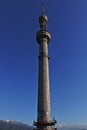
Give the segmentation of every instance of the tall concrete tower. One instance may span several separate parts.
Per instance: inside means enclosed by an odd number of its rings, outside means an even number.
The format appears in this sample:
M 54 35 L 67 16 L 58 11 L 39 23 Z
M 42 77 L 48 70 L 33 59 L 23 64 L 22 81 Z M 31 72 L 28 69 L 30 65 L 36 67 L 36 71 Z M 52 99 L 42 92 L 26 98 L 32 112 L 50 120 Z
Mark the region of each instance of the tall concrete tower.
M 39 67 L 38 84 L 38 101 L 37 116 L 37 120 L 38 121 L 34 122 L 34 126 L 36 126 L 36 129 L 41 130 L 51 130 L 56 128 L 52 127 L 56 124 L 56 120 L 55 119 L 51 120 L 50 115 L 50 93 L 49 76 L 49 62 L 48 49 L 48 45 L 50 41 L 51 37 L 51 34 L 47 31 L 47 27 L 48 17 L 45 15 L 44 10 L 44 3 L 42 0 L 42 14 L 39 18 L 39 20 L 40 28 L 41 28 L 39 32 L 37 32 L 36 37 L 36 39 L 39 44 L 39 57 L 38 55 L 39 63 Z

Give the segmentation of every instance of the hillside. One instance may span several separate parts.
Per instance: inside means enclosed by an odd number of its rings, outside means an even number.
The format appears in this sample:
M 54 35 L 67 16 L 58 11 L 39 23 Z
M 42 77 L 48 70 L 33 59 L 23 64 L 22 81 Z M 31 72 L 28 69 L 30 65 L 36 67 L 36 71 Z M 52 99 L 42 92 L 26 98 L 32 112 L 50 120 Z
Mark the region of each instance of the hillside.
M 3 121 L 5 120 L 0 120 L 0 130 L 32 130 L 32 127 L 26 124 L 14 121 L 8 121 L 10 120 Z
M 14 121 L 6 120 L 0 120 L 0 130 L 33 130 L 33 127 L 28 125 L 24 123 Z M 77 125 L 59 125 L 57 126 L 58 130 L 87 130 L 87 126 Z

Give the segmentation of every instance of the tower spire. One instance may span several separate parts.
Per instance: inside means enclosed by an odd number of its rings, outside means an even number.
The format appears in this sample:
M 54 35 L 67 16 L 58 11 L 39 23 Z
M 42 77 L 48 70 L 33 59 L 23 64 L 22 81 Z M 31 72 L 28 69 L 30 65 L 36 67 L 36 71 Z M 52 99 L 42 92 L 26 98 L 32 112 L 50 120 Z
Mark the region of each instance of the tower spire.
M 42 0 L 42 15 L 46 14 L 45 13 L 44 6 L 44 0 Z
M 42 14 L 39 18 L 39 22 L 41 30 L 47 30 L 47 26 L 48 18 L 45 14 L 44 5 L 44 0 L 42 0 Z

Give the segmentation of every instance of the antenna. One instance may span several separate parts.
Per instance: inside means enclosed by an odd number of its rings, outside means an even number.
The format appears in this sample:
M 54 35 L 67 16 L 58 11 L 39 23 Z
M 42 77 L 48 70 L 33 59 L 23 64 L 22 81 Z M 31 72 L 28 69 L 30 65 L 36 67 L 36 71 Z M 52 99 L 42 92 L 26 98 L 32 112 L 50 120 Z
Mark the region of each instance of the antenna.
M 43 16 L 45 12 L 44 9 L 44 0 L 42 0 L 42 14 Z

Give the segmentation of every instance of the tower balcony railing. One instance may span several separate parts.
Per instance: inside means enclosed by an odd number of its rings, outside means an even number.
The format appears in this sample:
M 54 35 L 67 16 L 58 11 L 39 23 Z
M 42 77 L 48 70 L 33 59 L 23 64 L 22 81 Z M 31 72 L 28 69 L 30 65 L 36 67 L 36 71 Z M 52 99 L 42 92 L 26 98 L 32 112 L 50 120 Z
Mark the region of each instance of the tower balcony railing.
M 33 125 L 38 127 L 39 126 L 53 126 L 58 122 L 56 120 L 53 120 L 49 121 L 40 121 L 36 122 L 34 121 Z
M 49 128 L 51 129 L 47 128 L 45 128 L 45 130 L 56 130 L 58 129 L 54 127 Z M 33 128 L 33 130 L 44 130 L 43 128 Z

